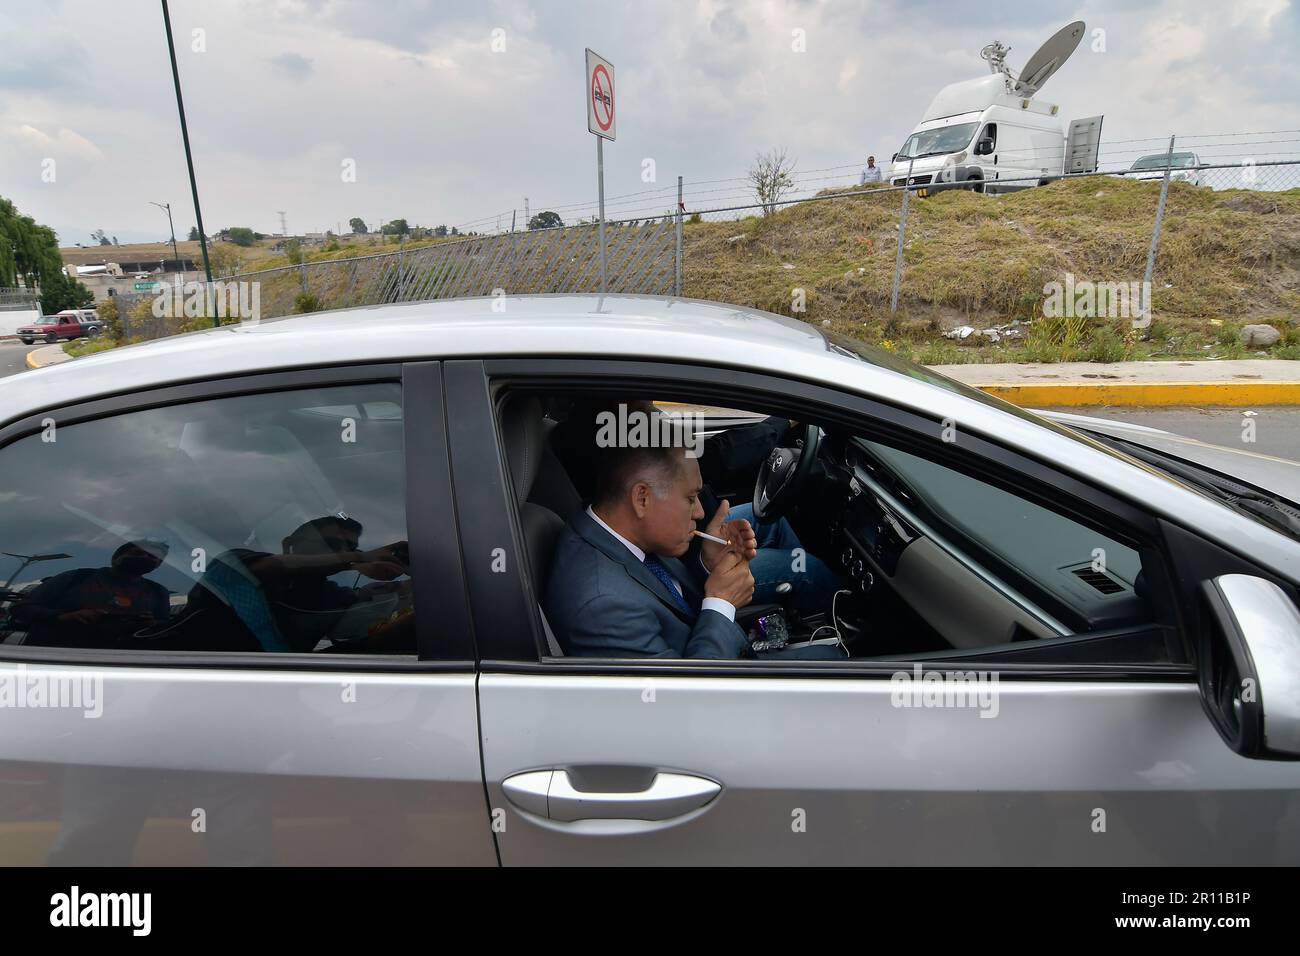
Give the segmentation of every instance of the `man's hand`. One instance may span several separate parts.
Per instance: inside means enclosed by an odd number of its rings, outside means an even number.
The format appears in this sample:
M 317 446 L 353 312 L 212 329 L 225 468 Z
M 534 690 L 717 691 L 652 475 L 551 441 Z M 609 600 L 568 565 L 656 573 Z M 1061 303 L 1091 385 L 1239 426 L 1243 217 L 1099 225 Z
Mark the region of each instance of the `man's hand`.
M 704 530 L 708 533 L 728 540 L 730 544 L 725 546 L 706 540 L 702 541 L 700 555 L 705 567 L 711 571 L 716 567 L 719 559 L 726 553 L 736 553 L 746 561 L 753 559 L 757 553 L 757 541 L 755 533 L 749 522 L 744 519 L 726 521 L 730 503 L 724 499 Z
M 738 608 L 748 605 L 754 592 L 754 580 L 749 568 L 748 560 L 742 559 L 736 552 L 728 550 L 723 552 L 704 584 L 704 596 L 719 598 Z
M 402 559 L 404 541 L 365 552 L 358 552 L 359 556 L 357 560 L 351 563 L 351 567 L 368 577 L 380 581 L 391 581 L 407 573 L 407 569 Z

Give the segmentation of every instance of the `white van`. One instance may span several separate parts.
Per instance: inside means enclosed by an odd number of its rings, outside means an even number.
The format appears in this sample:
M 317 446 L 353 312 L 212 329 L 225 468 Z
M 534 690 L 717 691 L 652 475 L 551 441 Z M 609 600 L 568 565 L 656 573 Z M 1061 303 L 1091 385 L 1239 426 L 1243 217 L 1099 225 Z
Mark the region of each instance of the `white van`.
M 1033 99 L 1033 95 L 1068 57 L 1085 28 L 1080 21 L 1059 32 L 1033 56 L 1017 80 L 1002 62 L 1007 49 L 1000 44 L 990 44 L 982 54 L 995 72 L 990 75 L 951 84 L 941 89 L 892 161 L 889 178 L 892 185 L 918 185 L 940 190 L 948 184 L 976 181 L 975 191 L 1003 192 L 1035 186 L 1064 173 L 1095 172 L 1102 121 L 1101 115 L 1073 121 L 1066 132 L 1057 105 Z

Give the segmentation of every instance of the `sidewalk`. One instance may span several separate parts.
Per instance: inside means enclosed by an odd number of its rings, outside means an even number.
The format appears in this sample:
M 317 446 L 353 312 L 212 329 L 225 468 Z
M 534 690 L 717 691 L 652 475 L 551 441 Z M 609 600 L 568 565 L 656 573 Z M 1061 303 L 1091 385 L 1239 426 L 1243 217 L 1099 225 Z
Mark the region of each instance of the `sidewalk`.
M 1167 406 L 1208 405 L 1231 406 L 1300 405 L 1300 360 L 1251 359 L 1247 360 L 1100 363 L 1002 364 L 970 364 L 933 366 L 934 370 L 1022 406 L 1043 407 L 1113 405 L 1118 406 Z
M 72 360 L 73 357 L 64 352 L 62 342 L 35 349 L 27 355 L 25 360 L 28 367 L 33 369 L 56 364 Z

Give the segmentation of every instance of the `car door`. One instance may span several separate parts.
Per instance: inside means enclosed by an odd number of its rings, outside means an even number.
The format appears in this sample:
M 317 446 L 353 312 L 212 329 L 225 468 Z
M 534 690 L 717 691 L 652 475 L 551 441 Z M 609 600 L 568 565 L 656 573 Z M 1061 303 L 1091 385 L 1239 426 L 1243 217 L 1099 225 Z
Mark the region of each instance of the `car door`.
M 154 390 L 42 412 L 0 430 L 1 551 L 7 551 L 0 632 L 0 864 L 484 864 L 497 863 L 480 777 L 473 656 L 452 511 L 439 366 L 424 363 L 287 372 Z
M 938 447 L 942 423 L 858 395 L 767 375 L 657 363 L 503 360 L 447 363 L 457 497 L 470 594 L 481 650 L 480 706 L 485 775 L 503 864 L 1091 864 L 1296 862 L 1300 857 L 1296 764 L 1245 759 L 1227 747 L 1204 712 L 1194 663 L 1178 649 L 1170 660 L 1142 659 L 1141 643 L 1070 634 L 1058 642 L 1010 645 L 982 658 L 948 652 L 837 662 L 614 660 L 558 657 L 541 620 L 508 470 L 512 442 L 493 415 L 501 391 L 552 383 L 604 383 L 620 395 L 664 395 L 677 386 L 685 399 L 770 411 L 802 420 L 825 416 L 876 424 Z M 1076 480 L 969 435 L 963 453 L 989 477 L 1041 481 L 1046 502 L 1097 493 Z M 1243 568 L 1182 532 L 1176 544 L 1190 562 L 1170 569 L 1173 648 L 1182 648 L 1194 618 L 1173 581 Z M 981 705 L 952 695 L 949 682 L 972 672 L 996 690 Z M 1108 499 L 1115 519 L 1158 530 L 1136 508 Z M 935 605 L 960 601 L 960 592 L 938 590 L 928 596 Z M 931 674 L 947 695 L 927 696 Z

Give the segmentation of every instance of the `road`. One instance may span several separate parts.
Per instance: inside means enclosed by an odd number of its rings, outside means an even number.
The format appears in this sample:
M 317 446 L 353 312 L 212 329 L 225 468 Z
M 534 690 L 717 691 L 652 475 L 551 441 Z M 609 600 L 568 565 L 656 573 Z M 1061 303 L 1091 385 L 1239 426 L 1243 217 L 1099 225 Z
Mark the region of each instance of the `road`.
M 1244 423 L 1247 409 L 1235 408 L 1155 407 L 1141 408 L 1102 407 L 1063 408 L 1058 411 L 1148 426 L 1190 437 L 1209 443 L 1294 460 L 1300 460 L 1300 406 L 1263 406 L 1253 410 L 1255 440 L 1253 444 L 1243 443 Z
M 1200 440 L 1229 447 L 1245 447 L 1252 451 L 1277 457 L 1300 460 L 1300 408 L 1288 406 L 1274 406 L 1255 409 L 1255 441 L 1253 445 L 1242 445 L 1244 409 L 1228 408 L 1129 408 L 1112 407 L 1059 409 L 1066 412 L 1131 422 L 1170 431 Z M 25 358 L 27 353 L 42 346 L 25 346 L 15 341 L 0 342 L 0 377 L 26 371 Z
M 7 340 L 0 343 L 0 377 L 11 375 L 26 370 L 25 358 L 28 353 L 42 346 L 27 346 L 22 344 L 16 340 Z

